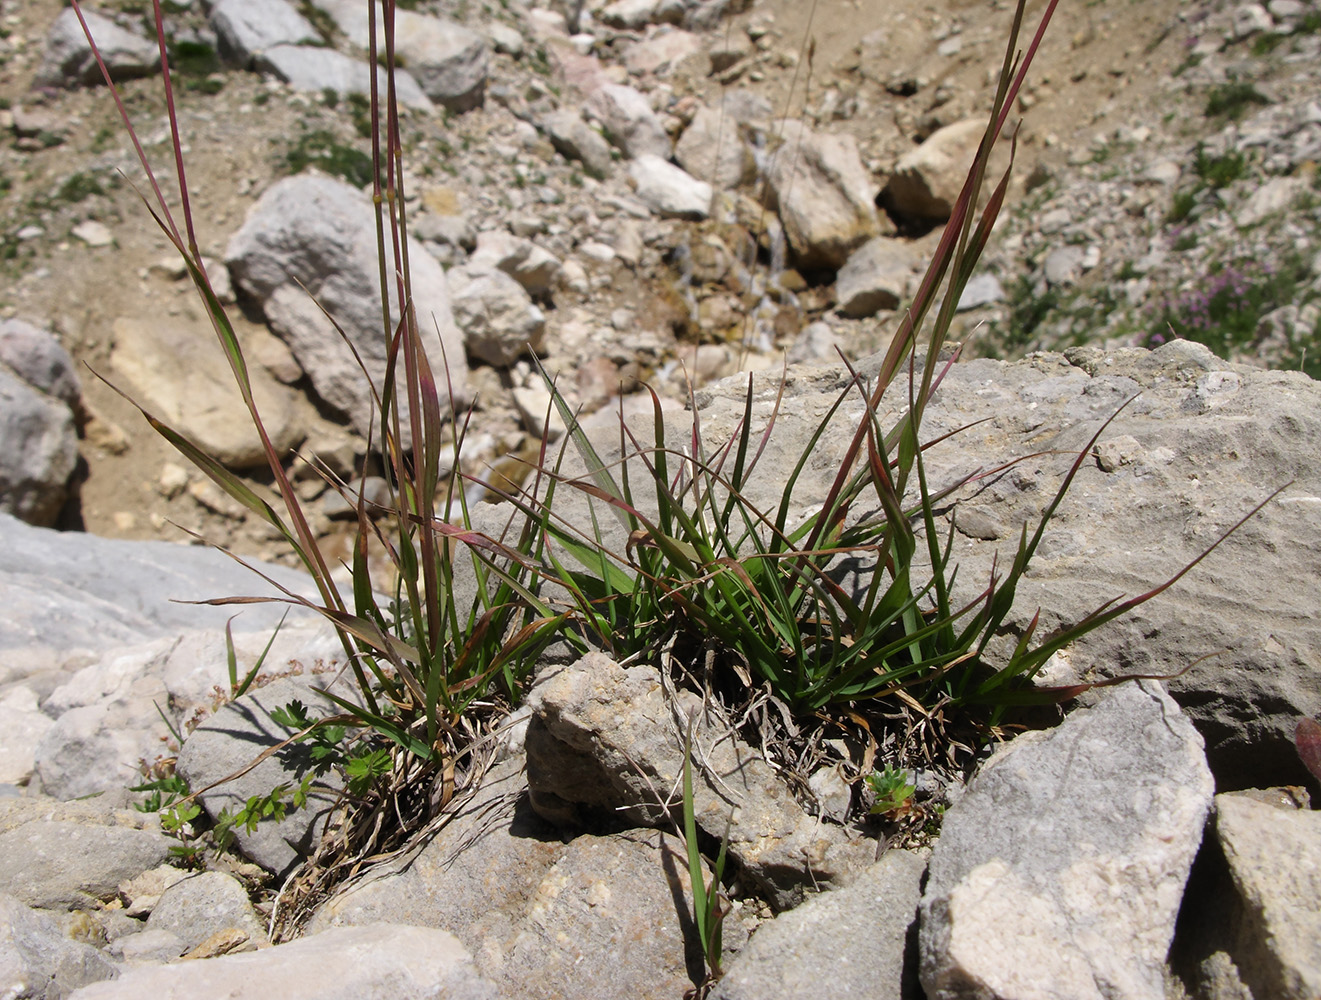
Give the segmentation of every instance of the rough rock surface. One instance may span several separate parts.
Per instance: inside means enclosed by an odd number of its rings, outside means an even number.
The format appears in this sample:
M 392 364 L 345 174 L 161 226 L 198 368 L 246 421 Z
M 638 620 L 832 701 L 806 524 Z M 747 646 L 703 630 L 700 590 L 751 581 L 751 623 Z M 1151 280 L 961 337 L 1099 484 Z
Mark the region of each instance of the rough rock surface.
M 6 443 L 0 458 L 0 513 L 9 513 L 33 524 L 48 525 L 54 524 L 68 495 L 68 482 L 76 466 L 77 450 L 73 414 L 65 403 L 31 386 L 0 367 L 0 438 Z
M 1033 528 L 1071 463 L 1067 454 L 1047 458 L 1045 451 L 1077 452 L 1121 403 L 1141 393 L 1107 428 L 1101 442 L 1130 436 L 1140 447 L 1109 473 L 1096 462 L 1086 461 L 1050 524 L 1027 577 L 1020 583 L 1010 627 L 1023 629 L 1040 608 L 1039 636 L 1081 619 L 1120 593 L 1132 597 L 1164 583 L 1278 487 L 1290 486 L 1176 585 L 1130 614 L 1080 639 L 1071 649 L 1069 681 L 1093 674 L 1173 673 L 1203 654 L 1227 650 L 1168 683 L 1172 694 L 1199 727 L 1221 789 L 1253 787 L 1264 773 L 1297 783 L 1305 777 L 1292 743 L 1298 717 L 1321 715 L 1321 680 L 1312 651 L 1320 644 L 1314 587 L 1279 588 L 1275 581 L 1313 579 L 1312 551 L 1321 544 L 1321 526 L 1312 513 L 1321 496 L 1321 459 L 1308 442 L 1321 438 L 1321 386 L 1299 373 L 1262 371 L 1228 364 L 1199 345 L 1177 340 L 1155 350 L 1082 348 L 1012 363 L 978 360 L 953 365 L 926 413 L 922 434 L 930 439 L 987 417 L 989 421 L 926 453 L 927 473 L 934 485 L 1020 458 L 1019 464 L 988 481 L 954 511 L 955 523 L 969 526 L 956 535 L 952 560 L 961 566 L 956 587 L 971 601 L 988 580 L 993 556 L 1011 559 L 1023 523 Z M 764 506 L 777 503 L 783 482 L 769 472 L 800 453 L 827 408 L 848 385 L 846 372 L 835 365 L 791 371 L 760 480 L 750 485 L 750 499 Z M 704 433 L 712 442 L 729 433 L 744 411 L 745 375 L 697 391 Z M 795 490 L 795 502 L 804 513 L 823 501 L 849 433 L 827 433 Z M 778 378 L 756 376 L 754 416 L 764 428 L 778 392 Z M 889 427 L 906 404 L 907 388 L 902 376 L 882 402 L 878 418 Z M 838 418 L 850 431 L 861 409 L 846 402 Z M 875 377 L 879 356 L 858 363 L 863 376 Z
M 252 796 L 265 796 L 281 784 L 295 787 L 310 775 L 315 775 L 304 808 L 290 811 L 281 822 L 262 821 L 254 832 L 235 827 L 236 846 L 252 861 L 277 874 L 285 874 L 313 848 L 337 795 L 335 772 L 318 776 L 305 744 L 294 744 L 270 756 L 243 776 L 198 796 L 198 802 L 214 820 L 224 808 L 235 814 Z M 331 703 L 315 694 L 307 680 L 283 678 L 227 704 L 188 737 L 179 755 L 177 770 L 193 789 L 201 789 L 232 774 L 252 763 L 258 755 L 294 734 L 270 718 L 270 712 L 297 700 L 301 701 L 313 717 L 336 713 Z
M 851 254 L 838 273 L 836 283 L 836 299 L 839 310 L 845 315 L 853 317 L 870 316 L 883 309 L 896 309 L 908 296 L 909 286 L 917 279 L 919 261 L 905 242 L 885 237 L 876 237 L 864 244 Z
M 966 179 L 967 173 L 986 128 L 985 120 L 969 119 L 948 125 L 938 130 L 915 149 L 900 158 L 885 189 L 885 197 L 896 212 L 937 221 L 948 219 Z M 987 172 L 991 181 L 998 180 L 999 174 Z
M 220 0 L 211 9 L 209 18 L 219 38 L 222 52 L 242 65 L 247 65 L 264 50 L 279 44 L 295 45 L 320 43 L 321 39 L 315 28 L 286 0 Z
M 62 1000 L 79 987 L 114 977 L 117 973 L 115 966 L 97 949 L 68 938 L 55 920 L 48 915 L 32 910 L 10 895 L 0 894 L 0 996 L 41 1000 Z
M 451 269 L 447 274 L 453 317 L 464 337 L 464 346 L 471 357 L 499 367 L 506 367 L 529 352 L 541 352 L 545 344 L 545 316 L 521 284 L 502 270 L 462 267 Z
M 1216 835 L 1228 865 L 1241 910 L 1237 935 L 1231 951 L 1239 978 L 1251 989 L 1253 997 L 1273 997 L 1282 1000 L 1304 1000 L 1321 995 L 1321 924 L 1317 903 L 1321 896 L 1321 815 L 1314 811 L 1279 809 L 1244 796 L 1222 794 L 1215 798 Z
M 673 151 L 671 142 L 662 124 L 644 95 L 634 88 L 620 84 L 605 84 L 591 94 L 585 104 L 585 109 L 599 121 L 607 138 L 630 159 L 649 154 L 668 160 Z
M 386 367 L 386 342 L 382 335 L 375 221 L 369 201 L 343 181 L 305 173 L 276 183 L 251 209 L 242 228 L 232 238 L 225 256 L 236 285 L 259 302 L 271 326 L 288 343 L 324 401 L 348 414 L 360 432 L 365 432 L 375 406 L 352 355 L 321 308 L 333 316 L 358 353 L 378 388 Z M 413 299 L 422 341 L 434 368 L 440 372 L 442 356 L 450 359 L 450 380 L 460 405 L 467 397 L 463 342 L 452 316 L 444 271 L 420 245 L 410 248 Z M 443 408 L 447 379 L 437 378 Z M 392 304 L 396 288 L 390 283 Z
M 490 772 L 472 801 L 408 864 L 387 866 L 325 903 L 309 927 L 314 934 L 329 927 L 397 920 L 448 930 L 471 949 L 480 973 L 497 983 L 505 1000 L 530 1000 L 559 995 L 605 1000 L 617 997 L 672 998 L 691 986 L 696 959 L 675 899 L 690 899 L 685 855 L 671 837 L 641 830 L 604 837 L 583 835 L 567 843 L 528 807 L 522 757 L 516 754 Z
M 127 970 L 116 980 L 94 984 L 72 994 L 69 1000 L 139 1000 L 144 997 L 177 1000 L 218 995 L 237 1000 L 263 1000 L 273 996 L 298 1000 L 496 1000 L 496 989 L 473 971 L 471 956 L 450 934 L 432 929 L 382 923 L 369 927 L 339 929 L 273 949 L 163 966 L 145 966 Z
M 369 64 L 339 52 L 316 46 L 280 44 L 261 50 L 255 58 L 256 68 L 291 85 L 296 90 L 320 93 L 327 90 L 346 95 L 367 95 L 370 90 Z M 395 87 L 399 102 L 412 108 L 431 109 L 432 103 L 415 80 L 405 69 L 396 73 Z M 383 89 L 387 83 L 384 70 L 377 68 L 377 87 Z
M 774 152 L 766 175 L 789 245 L 802 268 L 841 267 L 853 250 L 882 231 L 874 203 L 877 191 L 860 159 L 856 143 L 850 136 L 816 132 L 800 121 L 785 122 L 779 146 Z
M 1008 999 L 1030 996 L 1045 981 L 1057 998 L 1164 998 L 1164 963 L 1187 876 L 1198 847 L 1213 792 L 1213 780 L 1203 758 L 1201 738 L 1163 690 L 1149 682 L 1114 688 L 1093 708 L 1072 713 L 1056 730 L 1019 737 L 986 764 L 945 817 L 921 904 L 921 979 L 929 999 L 949 1000 L 974 994 Z
M 210 455 L 233 469 L 267 465 L 267 456 L 238 389 L 223 350 L 206 318 L 191 312 L 185 317 L 118 318 L 113 325 L 112 367 L 130 383 L 125 387 L 146 410 L 202 447 Z M 300 424 L 299 393 L 278 383 L 262 366 L 250 365 L 249 374 L 253 395 L 272 443 L 282 456 L 302 441 L 305 431 Z
M 264 925 L 253 909 L 246 890 L 237 879 L 218 870 L 193 874 L 177 882 L 162 893 L 147 922 L 147 930 L 164 930 L 176 935 L 183 945 L 183 952 L 192 950 L 217 933 L 228 932 L 236 939 L 245 938 L 248 950 L 269 944 Z
M 0 887 L 29 906 L 52 909 L 73 909 L 113 898 L 122 882 L 166 861 L 172 841 L 160 832 L 156 818 L 130 809 L 107 808 L 92 801 L 61 803 L 50 799 L 0 798 Z
M 907 945 L 914 927 L 926 859 L 909 851 L 891 850 L 848 885 L 813 896 L 798 907 L 761 926 L 726 971 L 712 995 L 720 1000 L 787 1000 L 815 995 L 827 983 L 830 997 L 907 1000 L 917 994 L 915 956 Z
M 704 219 L 710 215 L 713 186 L 693 177 L 680 168 L 655 155 L 642 154 L 629 164 L 629 175 L 635 184 L 638 198 L 659 216 L 669 218 Z
M 670 701 L 654 668 L 645 665 L 624 669 L 604 654 L 590 653 L 572 665 L 545 670 L 527 698 L 534 715 L 528 731 L 529 782 L 534 809 L 554 822 L 572 824 L 590 818 L 608 822 L 613 815 L 646 825 L 667 825 L 682 818 L 670 794 L 682 781 L 685 733 L 690 712 L 696 719 L 694 736 L 704 768 L 694 776 L 694 810 L 699 829 L 718 841 L 727 834 L 730 859 L 746 870 L 779 908 L 799 902 L 806 887 L 847 880 L 875 847 L 849 841 L 842 830 L 810 818 L 785 790 L 771 767 L 748 747 L 729 737 L 717 718 L 704 717 L 698 696 L 681 691 Z

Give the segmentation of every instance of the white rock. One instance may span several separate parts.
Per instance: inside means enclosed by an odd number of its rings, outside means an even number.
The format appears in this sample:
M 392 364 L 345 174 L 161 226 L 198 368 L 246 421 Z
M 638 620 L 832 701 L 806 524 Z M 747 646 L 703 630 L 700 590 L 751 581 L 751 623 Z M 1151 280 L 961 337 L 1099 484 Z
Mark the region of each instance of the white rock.
M 95 220 L 85 220 L 72 227 L 71 234 L 92 248 L 114 245 L 114 237 L 111 231 L 105 224 Z
M 639 199 L 658 215 L 699 220 L 709 217 L 713 192 L 712 186 L 691 176 L 680 168 L 657 156 L 644 154 L 629 164 L 629 174 L 636 187 Z
M 800 121 L 785 122 L 781 142 L 773 154 L 766 175 L 788 242 L 801 267 L 841 267 L 852 251 L 882 231 L 875 207 L 876 188 L 861 161 L 855 139 L 845 134 L 815 133 Z
M 384 377 L 387 351 L 382 331 L 375 219 L 369 199 L 344 182 L 310 173 L 277 181 L 251 208 L 242 228 L 231 239 L 225 256 L 234 282 L 261 306 L 272 329 L 288 343 L 322 399 L 347 414 L 363 434 L 373 422 L 374 400 L 359 367 L 337 331 L 310 296 L 333 317 L 356 348 L 374 382 Z M 455 407 L 467 402 L 466 366 L 462 335 L 453 321 L 445 272 L 419 243 L 410 246 L 413 302 L 423 343 L 443 399 L 449 384 L 455 391 Z M 395 282 L 389 282 L 393 316 L 398 316 Z
M 279 44 L 299 45 L 320 43 L 321 39 L 314 27 L 286 0 L 219 0 L 211 10 L 209 19 L 218 36 L 222 52 L 244 65 L 248 64 L 263 50 Z
M 90 85 L 102 83 L 103 76 L 73 8 L 64 8 L 56 18 L 47 36 L 45 49 L 33 83 L 35 87 Z M 160 67 L 159 49 L 155 41 L 125 29 L 109 18 L 90 10 L 83 10 L 88 27 L 114 81 L 151 74 Z
M 593 92 L 584 104 L 584 109 L 599 121 L 607 138 L 630 158 L 649 154 L 668 160 L 672 154 L 672 145 L 669 137 L 646 97 L 634 88 L 618 84 L 605 84 Z
M 256 67 L 301 91 L 318 92 L 329 89 L 341 94 L 368 94 L 371 88 L 368 63 L 327 48 L 296 45 L 275 45 L 260 52 L 256 58 Z M 396 96 L 401 104 L 422 109 L 430 109 L 432 104 L 413 77 L 405 70 L 396 70 Z M 377 68 L 378 87 L 384 92 L 386 81 L 385 70 Z
M 448 271 L 451 302 L 455 320 L 464 337 L 465 348 L 470 356 L 498 367 L 507 367 L 530 351 L 540 352 L 544 349 L 545 315 L 532 301 L 526 290 L 513 278 L 499 269 L 477 270 L 466 266 Z
M 882 309 L 895 309 L 907 296 L 908 283 L 913 279 L 918 261 L 910 247 L 905 241 L 877 236 L 852 253 L 837 275 L 836 288 L 837 307 L 844 315 L 856 318 L 870 316 Z

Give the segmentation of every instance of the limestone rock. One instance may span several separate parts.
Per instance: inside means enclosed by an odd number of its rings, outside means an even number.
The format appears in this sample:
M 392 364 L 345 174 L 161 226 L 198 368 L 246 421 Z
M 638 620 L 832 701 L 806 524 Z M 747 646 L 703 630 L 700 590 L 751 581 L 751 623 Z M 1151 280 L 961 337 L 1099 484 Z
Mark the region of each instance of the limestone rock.
M 370 68 L 367 62 L 324 47 L 303 45 L 277 44 L 262 50 L 255 56 L 254 65 L 259 71 L 270 74 L 298 90 L 318 93 L 328 89 L 341 94 L 368 94 L 370 90 Z M 395 85 L 398 101 L 404 105 L 424 110 L 430 109 L 434 106 L 408 70 L 400 69 L 396 71 Z M 383 92 L 386 85 L 385 70 L 377 67 L 378 88 Z
M 77 462 L 77 444 L 72 413 L 65 403 L 29 385 L 0 366 L 0 439 L 6 443 L 0 454 L 0 513 L 9 513 L 35 525 L 53 525 L 68 496 L 69 481 Z
M 243 950 L 251 950 L 269 945 L 264 925 L 253 909 L 246 890 L 234 877 L 218 871 L 207 871 L 190 875 L 171 886 L 162 893 L 147 922 L 147 929 L 168 931 L 178 937 L 183 947 L 179 954 L 193 950 L 217 933 L 225 931 L 237 932 L 233 937 L 244 939 Z
M 1057 729 L 1016 739 L 984 766 L 945 817 L 921 905 L 921 978 L 928 998 L 947 1000 L 975 993 L 1007 999 L 1032 995 L 1033 984 L 1049 983 L 1053 997 L 1092 998 L 1108 995 L 1159 1000 L 1164 997 L 1164 966 L 1184 885 L 1200 841 L 1214 786 L 1199 736 L 1166 693 L 1148 681 L 1113 689 L 1092 709 L 1073 712 Z
M 751 123 L 769 121 L 773 113 L 769 102 L 747 92 L 736 91 L 727 94 L 718 107 L 701 107 L 676 143 L 675 158 L 686 171 L 722 190 L 731 189 L 754 180 L 756 173 L 756 161 L 744 133 L 752 128 Z
M 767 172 L 768 185 L 792 252 L 802 268 L 841 267 L 852 251 L 882 231 L 875 207 L 876 188 L 861 161 L 856 142 L 851 136 L 816 132 L 797 120 L 785 122 L 781 142 L 773 153 Z
M 47 36 L 44 53 L 33 82 L 35 86 L 68 87 L 100 84 L 104 78 L 73 8 L 65 8 L 57 16 Z M 84 18 L 114 81 L 149 75 L 159 69 L 160 61 L 159 49 L 155 41 L 126 29 L 108 17 L 90 10 L 84 10 Z
M 316 302 L 332 316 L 355 347 L 378 389 L 386 367 L 386 342 L 382 332 L 374 214 L 368 200 L 344 182 L 312 173 L 277 181 L 250 210 L 243 226 L 231 239 L 226 256 L 235 283 L 260 304 L 273 330 L 286 340 L 320 396 L 331 405 L 348 414 L 359 431 L 366 434 L 375 407 L 371 393 L 351 352 Z M 467 402 L 465 356 L 462 335 L 453 321 L 445 275 L 439 264 L 419 245 L 410 247 L 413 298 L 421 340 L 434 370 L 443 408 L 448 384 L 454 386 L 456 407 Z M 390 283 L 392 314 L 398 316 L 395 283 Z M 443 377 L 442 365 L 449 363 L 449 378 Z
M 762 925 L 728 968 L 711 995 L 719 1000 L 789 1000 L 814 995 L 827 982 L 831 997 L 870 997 L 874 1000 L 904 1000 L 916 994 L 916 975 L 906 959 L 906 941 L 915 922 L 926 859 L 908 851 L 890 850 L 849 885 L 813 895 L 801 905 Z
M 220 0 L 210 11 L 209 19 L 217 34 L 222 53 L 243 65 L 248 65 L 261 52 L 275 45 L 298 45 L 319 43 L 321 39 L 314 27 L 286 0 Z
M 705 219 L 710 215 L 713 191 L 711 185 L 692 177 L 680 168 L 657 156 L 645 154 L 636 158 L 629 166 L 629 175 L 635 185 L 639 199 L 658 215 L 668 218 Z
M 919 146 L 900 157 L 883 193 L 893 210 L 898 213 L 939 222 L 948 219 L 965 181 L 986 127 L 985 119 L 966 119 L 938 129 Z M 1003 155 L 998 149 L 987 177 L 999 178 L 995 168 Z
M 511 276 L 534 298 L 540 298 L 549 294 L 560 273 L 561 263 L 557 257 L 532 241 L 501 231 L 484 231 L 476 236 L 476 249 L 468 263 L 469 270 L 497 269 Z
M 674 704 L 668 701 L 655 668 L 640 665 L 626 670 L 602 654 L 590 653 L 572 665 L 545 670 L 527 699 L 534 713 L 527 738 L 529 784 L 534 808 L 553 821 L 571 824 L 586 816 L 652 825 L 681 821 L 678 805 L 665 805 L 663 790 L 678 787 L 683 772 L 683 738 L 689 712 L 699 714 L 694 736 L 702 759 L 716 779 L 694 775 L 694 809 L 699 830 L 718 841 L 728 832 L 729 857 L 748 873 L 778 908 L 795 904 L 806 887 L 847 880 L 860 865 L 861 854 L 875 849 L 849 842 L 841 829 L 810 818 L 786 791 L 770 766 L 749 748 L 731 739 L 715 718 L 701 717 L 700 700 L 690 692 L 677 692 Z
M 270 712 L 299 699 L 314 717 L 339 711 L 328 701 L 316 694 L 307 681 L 283 678 L 226 705 L 188 737 L 178 757 L 177 772 L 195 789 L 201 789 L 230 775 L 251 763 L 262 752 L 293 734 L 270 718 Z M 291 809 L 281 822 L 262 821 L 254 833 L 236 827 L 235 843 L 246 857 L 269 871 L 285 876 L 314 847 L 336 798 L 338 776 L 331 771 L 314 777 L 305 808 Z M 316 769 L 305 744 L 295 744 L 268 758 L 243 776 L 198 796 L 198 802 L 214 820 L 224 808 L 235 814 L 251 797 L 267 795 L 278 785 L 296 786 Z
M 1278 809 L 1244 796 L 1223 794 L 1216 797 L 1216 835 L 1223 852 L 1242 908 L 1237 936 L 1232 952 L 1239 976 L 1251 988 L 1253 996 L 1303 1000 L 1321 995 L 1321 921 L 1317 903 L 1321 896 L 1321 814 L 1314 811 Z
M 107 808 L 92 801 L 60 803 L 50 799 L 0 798 L 0 882 L 8 893 L 30 906 L 52 909 L 69 909 L 88 906 L 115 896 L 121 883 L 166 861 L 172 841 L 160 832 L 155 818 L 132 810 Z
M 568 159 L 580 161 L 591 176 L 602 180 L 610 174 L 613 160 L 610 145 L 604 137 L 578 114 L 570 109 L 560 109 L 542 118 L 541 126 L 556 149 Z
M 15 998 L 63 998 L 82 986 L 116 976 L 116 968 L 96 948 L 67 938 L 57 922 L 48 915 L 30 909 L 12 896 L 0 894 L 0 995 Z
M 18 319 L 0 320 L 0 364 L 7 367 L 27 384 L 63 402 L 76 414 L 81 407 L 81 386 L 74 361 L 55 337 L 47 330 Z
M 127 389 L 140 405 L 202 448 L 209 455 L 232 468 L 267 467 L 267 455 L 237 385 L 225 353 L 207 319 L 189 309 L 179 316 L 121 317 L 113 322 L 111 364 L 128 383 Z M 248 372 L 254 398 L 271 441 L 279 454 L 285 455 L 305 439 L 307 414 L 300 406 L 300 393 L 277 382 L 263 367 L 250 366 Z
M 634 88 L 620 84 L 605 84 L 590 94 L 584 105 L 585 110 L 599 121 L 606 137 L 630 159 L 649 154 L 668 161 L 673 151 L 671 141 L 659 119 L 645 96 Z
M 853 252 L 838 273 L 836 283 L 836 299 L 838 308 L 844 315 L 857 318 L 870 316 L 882 309 L 896 309 L 908 296 L 908 287 L 915 277 L 919 261 L 907 243 L 886 237 L 876 237 Z
M 470 266 L 451 269 L 447 274 L 454 318 L 463 335 L 466 351 L 472 357 L 499 367 L 507 367 L 529 351 L 539 352 L 544 348 L 545 318 L 542 310 L 533 304 L 527 291 L 515 279 L 499 269 L 481 270 Z
M 497 1000 L 495 988 L 475 973 L 469 953 L 447 932 L 384 923 L 366 927 L 338 929 L 276 948 L 161 966 L 142 966 L 126 970 L 118 979 L 88 986 L 71 995 L 70 1000 L 137 1000 L 145 996 L 167 1000 L 225 996 L 234 1000 L 264 1000 L 275 995 L 288 1000 L 462 1000 Z
M 368 924 L 390 918 L 448 930 L 472 951 L 479 972 L 496 983 L 504 1000 L 537 1000 L 556 995 L 605 1000 L 623 996 L 659 1000 L 670 1000 L 690 986 L 691 953 L 685 951 L 683 924 L 674 901 L 690 899 L 686 861 L 669 835 L 637 832 L 603 837 L 584 835 L 566 843 L 528 808 L 522 756 L 512 756 L 488 774 L 476 794 L 412 861 L 363 880 L 323 905 L 310 928 L 313 934 L 334 926 Z M 733 927 L 726 936 L 737 942 Z

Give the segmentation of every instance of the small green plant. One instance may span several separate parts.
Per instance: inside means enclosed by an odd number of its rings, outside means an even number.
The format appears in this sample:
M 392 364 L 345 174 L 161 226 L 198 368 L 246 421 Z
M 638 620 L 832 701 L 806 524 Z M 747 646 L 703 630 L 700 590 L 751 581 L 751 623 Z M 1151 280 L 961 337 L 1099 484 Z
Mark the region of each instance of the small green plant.
M 887 815 L 900 813 L 909 807 L 916 792 L 916 787 L 910 779 L 910 771 L 890 765 L 880 772 L 866 776 L 866 783 L 875 795 L 875 799 L 869 811 L 874 815 Z
M 374 177 L 372 158 L 368 154 L 342 143 L 329 130 L 316 130 L 302 134 L 284 158 L 287 169 L 292 173 L 298 173 L 312 165 L 330 175 L 339 177 L 358 187 L 370 185 Z
M 1236 150 L 1231 150 L 1219 156 L 1211 156 L 1206 153 L 1204 147 L 1199 144 L 1194 157 L 1194 172 L 1209 187 L 1219 190 L 1246 176 L 1248 164 L 1246 156 Z
M 95 195 L 102 195 L 106 193 L 104 188 L 94 174 L 78 172 L 71 175 L 63 181 L 57 190 L 55 196 L 56 201 L 71 204 L 75 204 Z
M 1210 87 L 1204 111 L 1205 116 L 1209 118 L 1225 118 L 1235 122 L 1243 117 L 1251 107 L 1270 104 L 1270 100 L 1249 81 L 1232 80 L 1228 82 Z

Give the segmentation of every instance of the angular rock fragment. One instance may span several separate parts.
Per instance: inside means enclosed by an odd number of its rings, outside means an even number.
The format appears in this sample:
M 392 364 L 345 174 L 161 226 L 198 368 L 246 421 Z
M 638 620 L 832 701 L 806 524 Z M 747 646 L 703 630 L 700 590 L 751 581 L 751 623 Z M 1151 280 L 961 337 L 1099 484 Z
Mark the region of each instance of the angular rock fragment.
M 655 668 L 640 666 L 624 669 L 604 654 L 590 653 L 572 665 L 546 670 L 527 699 L 534 713 L 527 738 L 529 784 L 534 808 L 553 822 L 571 823 L 587 818 L 664 826 L 681 821 L 681 806 L 675 791 L 682 784 L 684 737 L 690 713 L 696 717 L 693 758 L 701 763 L 694 776 L 694 809 L 698 828 L 718 842 L 727 834 L 730 858 L 750 875 L 777 908 L 798 903 L 806 889 L 848 879 L 874 853 L 874 844 L 848 840 L 842 829 L 807 816 L 766 762 L 722 728 L 717 718 L 703 715 L 699 697 L 680 690 L 671 701 Z
M 1059 1000 L 1118 996 L 1159 1000 L 1164 997 L 1164 964 L 1186 879 L 1200 841 L 1214 786 L 1198 734 L 1165 691 L 1148 681 L 1114 688 L 1093 708 L 1072 713 L 1057 729 L 1016 739 L 984 766 L 946 816 L 921 905 L 921 981 L 930 1000 L 953 1000 L 973 995 L 1008 999 L 1031 997 L 1043 982 Z

